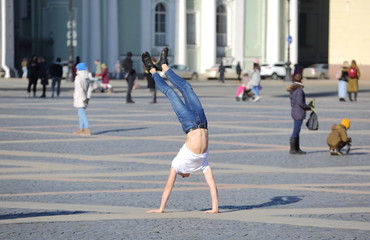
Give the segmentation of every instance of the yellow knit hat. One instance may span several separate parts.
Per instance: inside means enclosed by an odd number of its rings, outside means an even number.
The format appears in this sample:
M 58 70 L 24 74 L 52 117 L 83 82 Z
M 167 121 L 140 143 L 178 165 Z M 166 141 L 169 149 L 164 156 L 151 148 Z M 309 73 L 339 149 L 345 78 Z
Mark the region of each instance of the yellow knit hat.
M 341 125 L 342 125 L 346 127 L 348 130 L 350 128 L 350 124 L 351 124 L 350 120 L 346 118 L 344 118 L 343 120 L 342 118 Z

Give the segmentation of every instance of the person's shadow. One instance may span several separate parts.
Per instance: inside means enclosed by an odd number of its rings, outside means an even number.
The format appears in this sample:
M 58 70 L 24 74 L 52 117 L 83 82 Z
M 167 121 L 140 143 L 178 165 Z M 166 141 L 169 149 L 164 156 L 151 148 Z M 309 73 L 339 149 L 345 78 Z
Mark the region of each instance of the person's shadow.
M 269 202 L 261 203 L 263 204 L 251 205 L 241 205 L 243 206 L 227 205 L 219 206 L 219 210 L 223 210 L 222 213 L 228 212 L 232 212 L 237 211 L 254 209 L 259 208 L 272 207 L 270 206 L 286 205 L 296 203 L 302 200 L 302 197 L 296 196 L 279 196 L 272 198 Z M 205 212 L 208 209 L 204 209 Z
M 147 128 L 145 127 L 140 127 L 142 128 L 138 128 L 122 129 L 117 129 L 102 131 L 93 133 L 93 135 L 100 135 L 110 133 L 114 133 L 127 131 L 138 130 L 142 130 Z

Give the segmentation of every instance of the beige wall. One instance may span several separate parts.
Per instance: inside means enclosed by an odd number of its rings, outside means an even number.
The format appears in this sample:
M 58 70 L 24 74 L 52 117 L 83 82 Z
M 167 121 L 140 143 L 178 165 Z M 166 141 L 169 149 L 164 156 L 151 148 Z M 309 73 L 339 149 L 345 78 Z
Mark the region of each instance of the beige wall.
M 370 4 L 370 0 L 330 0 L 329 25 L 329 57 L 330 77 L 335 79 L 335 74 L 338 70 L 338 67 L 346 60 L 350 62 L 353 58 L 357 61 L 362 75 L 361 79 L 370 80 L 370 20 L 369 16 Z

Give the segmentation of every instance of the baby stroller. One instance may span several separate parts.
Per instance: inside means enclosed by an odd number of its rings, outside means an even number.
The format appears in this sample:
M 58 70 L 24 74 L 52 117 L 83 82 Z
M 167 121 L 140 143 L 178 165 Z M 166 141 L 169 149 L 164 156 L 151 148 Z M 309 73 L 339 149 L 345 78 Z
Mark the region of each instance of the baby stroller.
M 242 83 L 238 88 L 235 95 L 236 100 L 238 101 L 242 100 L 243 101 L 248 101 L 252 96 L 252 99 L 254 95 L 251 89 L 249 79 L 247 74 L 246 73 L 243 77 Z

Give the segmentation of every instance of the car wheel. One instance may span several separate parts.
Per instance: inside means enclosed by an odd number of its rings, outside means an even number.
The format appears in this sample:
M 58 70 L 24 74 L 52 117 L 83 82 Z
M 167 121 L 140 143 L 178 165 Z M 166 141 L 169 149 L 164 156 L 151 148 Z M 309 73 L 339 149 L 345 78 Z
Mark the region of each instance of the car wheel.
M 191 80 L 198 80 L 198 74 L 194 73 L 193 75 L 192 73 Z
M 325 79 L 325 74 L 323 73 L 321 73 L 319 77 L 319 79 Z
M 273 73 L 271 77 L 273 80 L 277 80 L 278 79 L 278 75 L 275 73 Z

